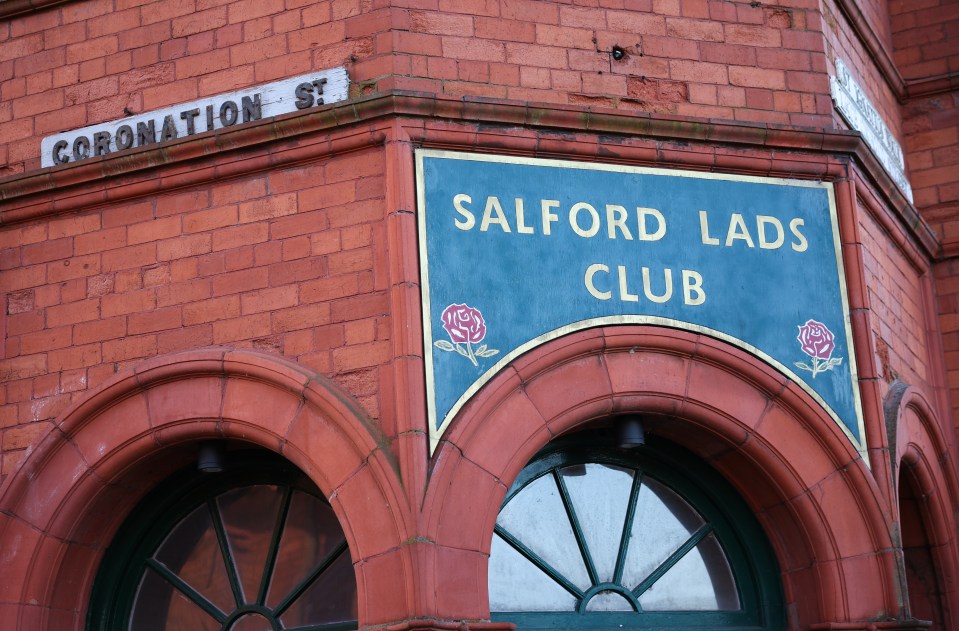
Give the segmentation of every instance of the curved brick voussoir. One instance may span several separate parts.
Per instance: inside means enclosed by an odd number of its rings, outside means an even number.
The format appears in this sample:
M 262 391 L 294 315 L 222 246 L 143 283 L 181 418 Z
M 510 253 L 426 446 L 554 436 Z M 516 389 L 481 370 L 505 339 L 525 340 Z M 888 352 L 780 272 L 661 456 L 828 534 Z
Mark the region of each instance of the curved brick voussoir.
M 895 610 L 896 595 L 889 587 L 895 568 L 888 557 L 873 559 L 870 571 L 880 577 L 854 598 L 836 598 L 836 594 L 854 588 L 862 563 L 848 562 L 869 550 L 888 550 L 892 541 L 875 480 L 855 449 L 829 415 L 785 376 L 746 352 L 715 339 L 687 331 L 646 326 L 620 326 L 587 330 L 534 348 L 495 377 L 460 411 L 433 457 L 434 466 L 426 498 L 426 533 L 439 546 L 488 552 L 496 511 L 506 490 L 530 458 L 552 438 L 623 412 L 641 412 L 646 416 L 647 430 L 686 447 L 708 461 L 738 489 L 766 529 L 784 571 L 786 595 L 799 595 L 793 605 L 800 627 L 824 619 L 847 619 L 861 615 L 861 607 Z M 450 515 L 470 516 L 458 529 L 449 527 Z M 485 606 L 484 594 L 460 607 Z M 482 569 L 480 562 L 466 573 Z
M 12 629 L 32 629 L 36 620 L 66 620 L 62 629 L 79 629 L 90 590 L 103 549 L 130 510 L 157 482 L 195 459 L 197 440 L 219 439 L 282 453 L 300 467 L 329 498 L 348 538 L 354 562 L 399 546 L 411 529 L 394 456 L 379 447 L 385 443 L 376 426 L 349 395 L 324 378 L 289 361 L 260 353 L 212 348 L 155 358 L 115 377 L 65 413 L 7 485 L 0 502 L 0 529 L 22 542 L 8 566 L 5 562 L 4 601 L 24 604 L 11 610 Z

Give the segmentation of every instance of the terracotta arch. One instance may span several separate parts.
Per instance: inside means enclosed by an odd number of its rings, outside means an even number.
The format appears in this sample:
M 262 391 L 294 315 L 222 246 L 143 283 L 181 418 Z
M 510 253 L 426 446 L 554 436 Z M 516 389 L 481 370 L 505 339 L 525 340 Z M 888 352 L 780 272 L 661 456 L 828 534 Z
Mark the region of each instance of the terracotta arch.
M 0 503 L 4 577 L 0 591 L 4 621 L 23 631 L 82 629 L 93 578 L 105 546 L 133 506 L 158 481 L 194 457 L 193 441 L 219 437 L 279 452 L 310 476 L 330 501 L 345 531 L 357 573 L 360 624 L 373 624 L 406 618 L 413 599 L 404 587 L 411 584 L 412 564 L 400 544 L 409 538 L 411 529 L 394 459 L 378 446 L 383 443 L 379 431 L 353 399 L 333 383 L 299 365 L 276 357 L 247 351 L 207 349 L 155 359 L 117 377 L 63 415 L 9 483 Z
M 908 472 L 920 505 L 921 520 L 935 565 L 942 593 L 941 604 L 945 618 L 945 628 L 954 628 L 959 622 L 959 611 L 954 604 L 959 601 L 959 560 L 954 553 L 958 527 L 954 517 L 959 511 L 959 485 L 950 452 L 936 414 L 922 392 L 917 388 L 898 381 L 893 386 L 886 398 L 884 409 L 889 440 L 892 450 L 890 455 L 894 479 L 893 488 L 900 491 L 903 476 Z
M 731 481 L 750 504 L 770 538 L 781 567 L 790 628 L 806 628 L 815 624 L 887 619 L 900 615 L 895 587 L 895 557 L 889 552 L 891 540 L 878 489 L 868 468 L 831 418 L 801 389 L 773 369 L 739 349 L 708 337 L 685 331 L 645 326 L 620 326 L 585 330 L 547 343 L 519 358 L 492 380 L 462 410 L 436 452 L 425 504 L 425 528 L 440 550 L 455 551 L 475 587 L 476 600 L 471 607 L 489 615 L 485 567 L 496 515 L 506 490 L 523 466 L 553 437 L 603 417 L 623 411 L 642 411 L 656 416 L 647 429 L 680 444 L 703 457 Z

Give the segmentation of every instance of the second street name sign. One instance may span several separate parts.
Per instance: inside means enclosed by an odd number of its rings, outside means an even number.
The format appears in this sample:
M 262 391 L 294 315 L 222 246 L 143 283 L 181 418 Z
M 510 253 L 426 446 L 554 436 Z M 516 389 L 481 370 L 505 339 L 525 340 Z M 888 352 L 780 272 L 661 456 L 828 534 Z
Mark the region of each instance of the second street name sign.
M 833 191 L 830 183 L 422 150 L 416 154 L 425 356 L 432 450 L 465 402 L 512 359 L 534 347 L 571 332 L 597 326 L 624 324 L 651 324 L 700 332 L 739 346 L 776 368 L 807 391 L 832 417 L 865 459 L 863 426 Z

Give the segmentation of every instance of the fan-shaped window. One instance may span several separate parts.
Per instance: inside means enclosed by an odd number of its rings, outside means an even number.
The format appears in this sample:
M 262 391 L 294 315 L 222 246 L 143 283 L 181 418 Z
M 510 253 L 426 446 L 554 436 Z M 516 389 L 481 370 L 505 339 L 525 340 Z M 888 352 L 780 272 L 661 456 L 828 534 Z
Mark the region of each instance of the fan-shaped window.
M 598 439 L 580 436 L 574 448 L 569 442 L 554 446 L 526 467 L 510 490 L 497 520 L 491 548 L 489 576 L 490 606 L 496 619 L 514 621 L 521 629 L 558 628 L 737 628 L 782 629 L 782 610 L 777 567 L 760 528 L 733 490 L 716 474 L 677 447 L 652 439 L 645 449 L 625 451 L 585 445 Z
M 88 628 L 133 631 L 332 631 L 356 628 L 356 580 L 344 534 L 331 508 L 308 479 L 290 466 L 273 459 L 267 462 L 254 458 L 241 469 L 211 475 L 186 472 L 144 500 L 109 549 L 97 581 Z

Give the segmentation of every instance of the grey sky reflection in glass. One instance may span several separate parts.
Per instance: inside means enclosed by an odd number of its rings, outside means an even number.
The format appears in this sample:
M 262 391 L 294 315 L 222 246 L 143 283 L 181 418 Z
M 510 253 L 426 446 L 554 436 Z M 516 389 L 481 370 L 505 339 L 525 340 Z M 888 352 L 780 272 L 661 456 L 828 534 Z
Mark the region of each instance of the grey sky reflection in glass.
M 489 571 L 490 610 L 495 611 L 611 612 L 616 611 L 729 611 L 741 608 L 731 568 L 710 524 L 676 492 L 637 470 L 597 463 L 550 469 L 516 493 L 500 511 L 492 544 Z

